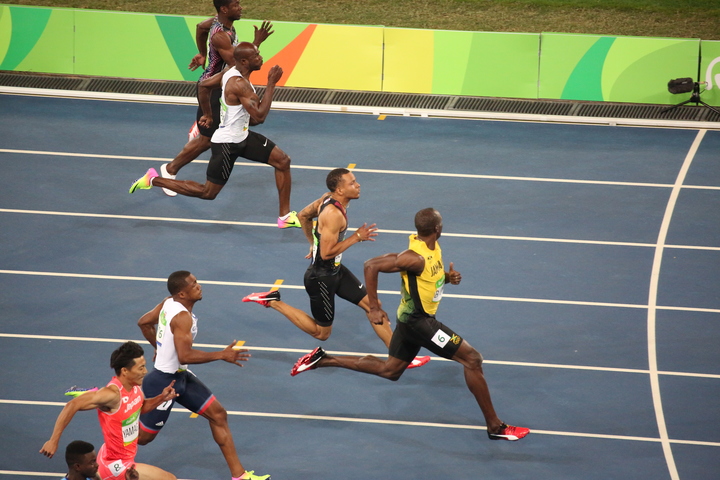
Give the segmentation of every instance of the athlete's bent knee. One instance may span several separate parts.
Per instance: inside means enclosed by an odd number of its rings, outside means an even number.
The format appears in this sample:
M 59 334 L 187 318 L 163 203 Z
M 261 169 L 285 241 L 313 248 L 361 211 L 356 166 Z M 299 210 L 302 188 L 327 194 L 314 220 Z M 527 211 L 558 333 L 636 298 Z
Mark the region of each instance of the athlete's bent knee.
M 322 341 L 326 341 L 330 336 L 330 332 L 317 332 L 312 335 L 315 339 Z
M 220 406 L 219 408 L 214 408 L 210 411 L 207 412 L 207 416 L 208 420 L 218 425 L 222 425 L 227 424 L 227 420 L 228 416 L 227 412 L 224 407 Z
M 389 369 L 385 369 L 378 375 L 384 378 L 394 382 L 399 380 L 406 368 L 400 369 Z
M 290 169 L 291 160 L 289 156 L 285 152 L 278 150 L 277 152 L 273 152 L 269 160 L 269 164 L 277 170 L 286 171 Z
M 467 357 L 466 361 L 468 368 L 475 369 L 482 369 L 482 364 L 484 359 L 481 353 L 473 349 L 471 353 Z
M 217 191 L 213 189 L 212 190 L 207 188 L 205 188 L 200 196 L 201 199 L 208 200 L 214 200 L 217 196 L 219 192 L 219 190 Z

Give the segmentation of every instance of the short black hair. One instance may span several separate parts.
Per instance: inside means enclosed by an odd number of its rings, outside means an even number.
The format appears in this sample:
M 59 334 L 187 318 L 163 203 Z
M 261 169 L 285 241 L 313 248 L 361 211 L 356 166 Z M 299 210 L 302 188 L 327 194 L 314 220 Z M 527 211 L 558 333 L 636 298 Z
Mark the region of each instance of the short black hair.
M 213 0 L 213 4 L 217 12 L 219 12 L 221 7 L 225 7 L 229 5 L 232 0 Z
M 326 181 L 326 185 L 329 191 L 334 192 L 337 188 L 341 180 L 344 175 L 351 172 L 346 168 L 336 168 L 330 172 L 327 176 Z
M 135 363 L 135 359 L 144 355 L 144 350 L 140 345 L 132 341 L 128 341 L 123 344 L 111 354 L 110 365 L 118 376 L 120 375 L 122 368 L 132 368 Z
M 90 443 L 80 440 L 75 440 L 67 445 L 65 453 L 65 459 L 68 466 L 70 468 L 74 465 L 83 462 L 83 456 L 94 451 L 95 447 Z
M 182 270 L 171 273 L 167 281 L 167 289 L 171 295 L 176 295 L 186 287 L 188 283 L 187 279 L 191 274 L 191 272 Z
M 426 208 L 417 212 L 415 216 L 415 225 L 418 235 L 423 236 L 430 235 L 435 232 L 435 230 L 440 221 L 440 214 L 435 208 Z

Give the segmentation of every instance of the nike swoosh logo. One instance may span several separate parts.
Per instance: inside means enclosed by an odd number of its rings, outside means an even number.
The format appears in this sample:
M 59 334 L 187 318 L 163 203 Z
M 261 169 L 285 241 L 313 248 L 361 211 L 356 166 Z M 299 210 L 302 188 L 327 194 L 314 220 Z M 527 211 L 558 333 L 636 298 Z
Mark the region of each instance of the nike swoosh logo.
M 360 283 L 359 288 L 362 289 L 364 285 L 362 283 L 361 285 Z
M 264 144 L 262 145 L 265 146 L 266 146 L 268 141 L 268 139 L 266 139 Z

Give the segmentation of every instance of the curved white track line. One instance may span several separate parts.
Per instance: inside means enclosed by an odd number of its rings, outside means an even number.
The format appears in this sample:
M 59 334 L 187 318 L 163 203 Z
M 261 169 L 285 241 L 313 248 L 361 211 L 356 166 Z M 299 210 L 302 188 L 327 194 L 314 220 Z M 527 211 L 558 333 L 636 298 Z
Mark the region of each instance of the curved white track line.
M 656 323 L 657 300 L 659 279 L 663 253 L 669 227 L 677 200 L 688 171 L 700 144 L 705 135 L 706 130 L 700 130 L 697 135 L 689 151 L 679 172 L 669 198 L 661 225 L 655 250 L 649 288 L 647 330 L 648 330 L 648 353 L 649 375 L 656 418 L 659 434 L 670 476 L 672 480 L 679 480 L 679 476 L 673 455 L 663 411 L 657 362 Z

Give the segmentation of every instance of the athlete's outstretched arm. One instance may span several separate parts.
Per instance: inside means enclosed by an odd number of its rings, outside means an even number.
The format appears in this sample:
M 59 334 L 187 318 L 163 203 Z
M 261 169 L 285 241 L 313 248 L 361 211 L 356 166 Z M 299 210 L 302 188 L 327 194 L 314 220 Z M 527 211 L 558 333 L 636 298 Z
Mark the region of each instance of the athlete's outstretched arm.
M 364 264 L 364 277 L 370 311 L 367 314 L 371 322 L 379 325 L 385 320 L 389 321 L 386 313 L 381 308 L 377 292 L 378 288 L 378 277 L 380 272 L 385 273 L 394 273 L 403 271 L 407 271 L 420 274 L 424 270 L 425 261 L 423 257 L 412 250 L 407 250 L 401 253 L 390 253 L 367 260 Z
M 207 55 L 207 42 L 210 30 L 215 17 L 212 17 L 201 22 L 196 25 L 196 44 L 199 53 L 194 56 L 188 67 L 190 70 L 194 70 L 200 67 L 204 67 Z
M 229 68 L 228 66 L 220 72 L 212 76 L 207 78 L 201 82 L 198 87 L 198 102 L 203 114 L 198 122 L 202 126 L 209 128 L 215 122 L 219 122 L 220 119 L 214 119 L 212 115 L 212 110 L 210 102 L 211 94 L 212 90 L 219 89 L 222 87 L 222 77 Z
M 274 33 L 273 26 L 270 21 L 263 21 L 260 28 L 254 25 L 254 39 L 252 43 L 258 47 L 271 35 Z
M 224 349 L 220 351 L 209 352 L 193 349 L 193 339 L 191 331 L 192 325 L 192 317 L 186 310 L 173 317 L 170 323 L 170 327 L 174 337 L 174 342 L 180 364 L 201 364 L 221 360 L 241 366 L 241 362 L 246 361 L 250 356 L 247 349 L 235 349 L 236 339 Z
M 221 57 L 226 65 L 235 65 L 233 54 L 235 48 L 232 44 L 230 37 L 225 31 L 218 31 L 210 38 L 210 42 Z
M 281 78 L 283 74 L 283 69 L 278 65 L 274 65 L 268 73 L 268 78 L 262 101 L 250 86 L 250 84 L 246 79 L 241 87 L 238 82 L 237 88 L 230 83 L 226 84 L 226 97 L 232 98 L 231 95 L 236 95 L 242 105 L 251 117 L 250 126 L 262 124 L 266 119 L 271 107 L 273 95 L 276 84 Z
M 56 453 L 61 436 L 63 432 L 78 411 L 85 411 L 97 408 L 113 410 L 119 407 L 120 403 L 120 392 L 115 388 L 106 386 L 98 390 L 85 393 L 67 402 L 57 419 L 50 439 L 44 444 L 40 451 L 44 455 L 50 458 Z
M 342 253 L 353 245 L 368 240 L 374 241 L 373 237 L 377 236 L 377 229 L 375 224 L 370 225 L 364 224 L 356 230 L 354 234 L 348 236 L 343 240 L 339 242 L 338 239 L 340 233 L 346 225 L 346 219 L 340 210 L 333 208 L 323 210 L 318 219 L 318 230 L 321 235 L 320 242 L 320 246 L 323 260 L 328 260 L 333 258 Z

